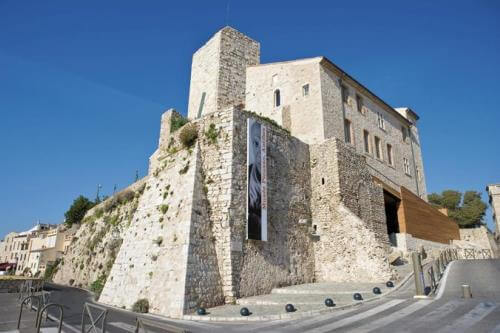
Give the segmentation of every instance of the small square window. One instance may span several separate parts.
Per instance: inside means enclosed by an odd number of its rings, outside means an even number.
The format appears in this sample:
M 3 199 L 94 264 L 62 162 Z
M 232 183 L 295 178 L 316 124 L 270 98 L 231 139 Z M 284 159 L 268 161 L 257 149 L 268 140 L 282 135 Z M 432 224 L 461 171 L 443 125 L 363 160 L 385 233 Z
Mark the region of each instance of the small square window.
M 404 170 L 407 175 L 411 175 L 410 168 L 409 160 L 407 158 L 403 158 Z
M 377 112 L 378 127 L 381 129 L 385 130 L 385 123 L 383 115 L 379 112 Z
M 302 95 L 304 96 L 308 96 L 309 94 L 309 84 L 306 84 L 302 86 Z

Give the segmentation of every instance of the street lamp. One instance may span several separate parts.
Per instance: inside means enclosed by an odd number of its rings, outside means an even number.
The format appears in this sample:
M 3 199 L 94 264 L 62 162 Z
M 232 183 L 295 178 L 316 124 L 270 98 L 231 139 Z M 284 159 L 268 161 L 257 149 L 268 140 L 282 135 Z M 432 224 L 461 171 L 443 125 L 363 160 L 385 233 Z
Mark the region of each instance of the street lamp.
M 102 187 L 102 185 L 100 184 L 98 184 L 97 187 L 96 202 L 100 202 L 99 194 L 100 190 Z

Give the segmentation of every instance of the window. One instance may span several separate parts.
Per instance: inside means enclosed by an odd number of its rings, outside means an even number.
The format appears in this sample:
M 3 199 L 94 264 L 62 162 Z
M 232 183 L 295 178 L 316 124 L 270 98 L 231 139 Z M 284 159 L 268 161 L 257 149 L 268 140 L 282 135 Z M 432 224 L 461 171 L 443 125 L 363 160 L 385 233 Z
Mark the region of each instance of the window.
M 274 105 L 275 107 L 279 107 L 281 105 L 280 90 L 278 89 L 277 88 L 274 92 Z
M 409 160 L 407 158 L 403 158 L 404 170 L 407 175 L 411 175 L 410 170 Z
M 357 109 L 360 113 L 363 113 L 363 100 L 361 96 L 360 95 L 356 95 L 356 99 Z
M 387 160 L 389 165 L 393 166 L 393 157 L 392 146 L 391 144 L 387 144 Z
M 375 154 L 376 158 L 381 159 L 381 141 L 379 137 L 375 136 L 374 138 L 375 142 Z
M 202 114 L 204 106 L 206 95 L 205 91 L 204 93 L 203 91 L 202 94 L 199 106 L 197 118 L 200 118 Z
M 369 136 L 369 132 L 365 130 L 363 132 L 364 145 L 364 149 L 365 153 L 370 153 L 370 147 Z
M 405 126 L 402 126 L 401 131 L 402 129 L 402 138 L 403 142 L 406 142 L 407 140 L 407 130 Z
M 344 126 L 345 142 L 351 144 L 353 140 L 352 141 L 352 136 L 351 121 L 347 120 L 349 119 L 344 119 Z
M 308 96 L 309 94 L 309 84 L 306 84 L 302 86 L 302 95 L 304 96 Z
M 348 88 L 346 86 L 342 85 L 341 86 L 341 93 L 342 101 L 345 103 L 347 103 L 348 99 Z
M 385 123 L 383 115 L 379 112 L 377 112 L 378 126 L 380 128 L 384 130 L 385 130 Z

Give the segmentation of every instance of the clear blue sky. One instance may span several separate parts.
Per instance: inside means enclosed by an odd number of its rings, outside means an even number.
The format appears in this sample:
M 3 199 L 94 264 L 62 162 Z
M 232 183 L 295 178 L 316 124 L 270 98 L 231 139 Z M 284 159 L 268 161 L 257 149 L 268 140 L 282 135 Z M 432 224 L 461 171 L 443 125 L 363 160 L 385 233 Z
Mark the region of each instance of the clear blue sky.
M 499 108 L 500 76 L 500 3 L 496 1 L 366 1 L 232 1 L 226 14 L 227 1 L 160 1 L 34 1 L 0 0 L 0 149 L 1 153 L 0 238 L 12 230 L 20 231 L 29 228 L 39 219 L 43 222 L 61 222 L 65 211 L 79 193 L 95 199 L 97 183 L 103 184 L 103 194 L 110 194 L 115 184 L 120 188 L 132 183 L 137 169 L 142 177 L 146 174 L 148 158 L 156 148 L 161 114 L 170 106 L 186 113 L 192 53 L 219 29 L 228 24 L 261 42 L 262 63 L 323 55 L 328 57 L 393 106 L 411 106 L 421 117 L 420 126 L 428 191 L 433 192 L 445 189 L 476 190 L 484 192 L 486 184 L 500 181 L 500 112 Z M 491 213 L 487 220 L 491 227 Z

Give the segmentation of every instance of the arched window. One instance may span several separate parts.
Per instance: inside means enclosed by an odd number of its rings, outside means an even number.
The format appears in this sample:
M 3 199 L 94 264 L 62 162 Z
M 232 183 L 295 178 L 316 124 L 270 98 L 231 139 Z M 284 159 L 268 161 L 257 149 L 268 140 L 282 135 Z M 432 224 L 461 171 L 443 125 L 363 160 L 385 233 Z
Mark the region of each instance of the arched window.
M 277 88 L 274 92 L 274 105 L 275 107 L 279 107 L 281 105 L 280 90 L 278 89 Z

